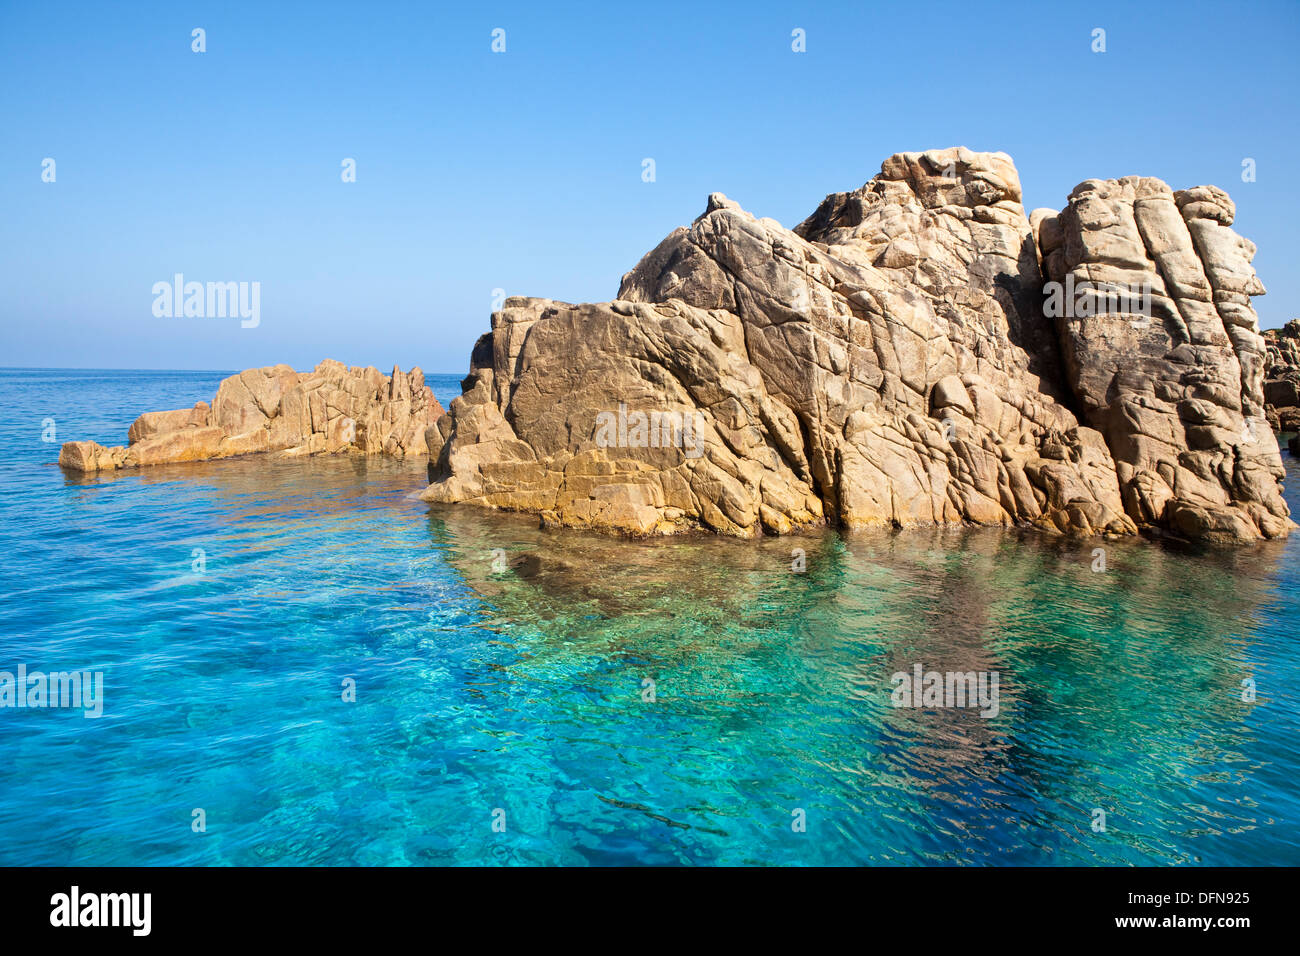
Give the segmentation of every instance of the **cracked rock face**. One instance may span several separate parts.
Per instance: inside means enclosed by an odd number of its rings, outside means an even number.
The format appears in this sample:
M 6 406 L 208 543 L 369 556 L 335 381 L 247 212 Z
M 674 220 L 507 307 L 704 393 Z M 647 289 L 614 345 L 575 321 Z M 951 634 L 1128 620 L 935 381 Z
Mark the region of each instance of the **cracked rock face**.
M 1225 193 L 1207 186 L 1174 195 L 1157 179 L 1082 184 L 1064 211 L 1024 215 L 1017 172 L 1008 156 L 955 149 L 894 155 L 862 189 L 830 196 L 795 230 L 753 216 L 719 193 L 690 227 L 677 228 L 624 277 L 615 302 L 577 305 L 532 298 L 510 298 L 476 346 L 463 394 L 429 433 L 432 482 L 424 498 L 539 513 L 545 523 L 647 535 L 700 527 L 731 534 L 779 533 L 824 520 L 845 527 L 906 527 L 939 523 L 1028 524 L 1056 533 L 1125 534 L 1156 526 L 1193 538 L 1240 540 L 1283 534 L 1291 527 L 1280 493 L 1278 447 L 1263 418 L 1264 347 L 1248 297 L 1263 291 L 1249 264 L 1253 248 L 1229 229 L 1233 211 Z M 1127 312 L 1053 319 L 1042 269 L 1052 276 L 1154 284 L 1157 318 L 1138 330 Z M 663 421 L 689 423 L 686 441 Z
M 1293 319 L 1282 328 L 1264 331 L 1267 352 L 1263 390 L 1266 416 L 1271 426 L 1279 431 L 1300 432 L 1300 320 Z M 1292 438 L 1293 454 L 1296 440 Z
M 1186 538 L 1237 541 L 1285 535 L 1292 526 L 1280 489 L 1284 472 L 1276 439 L 1265 417 L 1263 383 L 1267 350 L 1249 297 L 1265 292 L 1250 263 L 1256 248 L 1230 228 L 1236 210 L 1224 191 L 1207 186 L 1175 192 L 1158 179 L 1129 177 L 1118 180 L 1090 180 L 1076 187 L 1060 215 L 1035 216 L 1038 241 L 1049 280 L 1076 285 L 1150 289 L 1149 315 L 1124 307 L 1098 314 L 1095 303 L 1055 318 L 1067 382 L 1087 423 L 1102 432 L 1115 461 L 1126 513 L 1141 525 L 1166 527 Z
M 200 400 L 194 408 L 144 413 L 130 427 L 127 446 L 107 448 L 90 441 L 65 443 L 58 464 L 75 472 L 97 472 L 167 463 L 215 459 L 255 453 L 275 452 L 286 456 L 346 452 L 420 458 L 427 453 L 426 429 L 444 413 L 417 367 L 407 374 L 395 367 L 390 377 L 372 368 L 350 368 L 328 359 L 308 373 L 299 373 L 286 365 L 247 370 L 223 380 L 211 405 Z

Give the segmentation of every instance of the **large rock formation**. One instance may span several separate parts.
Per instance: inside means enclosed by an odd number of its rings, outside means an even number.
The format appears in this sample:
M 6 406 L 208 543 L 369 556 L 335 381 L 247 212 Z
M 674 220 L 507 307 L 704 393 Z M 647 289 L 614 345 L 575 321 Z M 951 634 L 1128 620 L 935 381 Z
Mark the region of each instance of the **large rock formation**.
M 845 527 L 1027 523 L 1055 532 L 1121 534 L 1158 526 L 1194 538 L 1243 540 L 1283 534 L 1292 526 L 1280 494 L 1281 458 L 1262 414 L 1263 347 L 1248 296 L 1263 292 L 1249 264 L 1254 249 L 1228 229 L 1232 206 L 1221 192 L 1204 187 L 1175 195 L 1155 179 L 1083 184 L 1065 211 L 1025 218 L 1017 173 L 1008 156 L 955 149 L 894 155 L 865 187 L 830 197 L 792 232 L 715 193 L 693 226 L 674 231 L 625 276 L 615 302 L 579 305 L 529 298 L 510 298 L 475 347 L 462 394 L 428 435 L 433 480 L 424 498 L 540 513 L 545 523 L 647 534 L 702 527 L 733 534 L 777 532 L 827 520 Z M 1138 333 L 1129 314 L 1053 320 L 1044 313 L 1043 256 L 1051 277 L 1144 278 L 1159 289 L 1159 317 Z
M 417 367 L 407 374 L 395 367 L 390 377 L 372 368 L 350 368 L 328 359 L 308 373 L 299 373 L 286 365 L 247 370 L 222 381 L 212 405 L 200 400 L 194 408 L 144 413 L 129 428 L 127 446 L 107 448 L 91 441 L 69 442 L 62 447 L 59 464 L 71 471 L 90 472 L 272 452 L 290 456 L 349 451 L 398 457 L 423 457 L 427 452 L 426 429 L 444 413 Z

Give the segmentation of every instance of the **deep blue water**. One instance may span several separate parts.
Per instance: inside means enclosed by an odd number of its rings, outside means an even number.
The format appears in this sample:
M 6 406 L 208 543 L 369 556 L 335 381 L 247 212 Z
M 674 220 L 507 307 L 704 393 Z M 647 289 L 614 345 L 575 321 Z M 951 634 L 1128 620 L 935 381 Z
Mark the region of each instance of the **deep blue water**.
M 96 721 L 75 710 L 0 709 L 0 864 L 882 864 L 1294 864 L 1300 861 L 1300 651 L 1300 538 L 1231 551 L 1183 552 L 1149 542 L 1065 542 L 1030 533 L 959 529 L 740 541 L 703 537 L 637 542 L 538 529 L 535 519 L 409 501 L 425 482 L 424 465 L 342 457 L 280 462 L 264 458 L 165 467 L 77 481 L 55 466 L 60 441 L 87 438 L 118 445 L 138 412 L 210 400 L 223 373 L 0 370 L 0 670 L 103 670 L 105 715 Z M 919 661 L 928 669 L 998 671 L 1001 713 L 892 708 L 890 675 Z M 1286 453 L 1291 507 L 1300 513 L 1300 470 Z M 455 376 L 430 378 L 444 405 L 460 390 Z M 806 551 L 806 573 L 790 572 L 794 547 Z M 1106 572 L 1092 571 L 1096 546 L 1106 547 Z M 44 419 L 54 418 L 57 442 L 42 442 Z M 192 831 L 194 809 L 206 812 L 207 832 Z M 356 702 L 342 700 L 344 679 L 356 680 Z M 1245 678 L 1256 681 L 1257 699 L 1242 701 Z M 495 548 L 517 566 L 494 571 Z M 1095 808 L 1106 811 L 1106 831 L 1093 831 Z

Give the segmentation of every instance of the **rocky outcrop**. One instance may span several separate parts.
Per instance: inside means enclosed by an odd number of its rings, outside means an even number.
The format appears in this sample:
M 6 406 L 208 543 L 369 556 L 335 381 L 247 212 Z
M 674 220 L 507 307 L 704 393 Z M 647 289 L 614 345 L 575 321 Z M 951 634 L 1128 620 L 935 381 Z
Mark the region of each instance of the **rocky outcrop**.
M 1280 329 L 1268 330 L 1263 333 L 1267 351 L 1263 388 L 1266 417 L 1273 428 L 1280 431 L 1300 432 L 1300 319 L 1293 319 Z
M 1280 491 L 1284 471 L 1275 437 L 1264 416 L 1265 345 L 1249 298 L 1265 291 L 1250 265 L 1256 247 L 1230 229 L 1236 210 L 1225 192 L 1209 185 L 1175 192 L 1157 178 L 1129 177 L 1118 180 L 1089 180 L 1076 187 L 1060 215 L 1036 212 L 1033 218 L 1047 279 L 1075 295 L 1062 295 L 1064 308 L 1046 308 L 1056 325 L 1066 382 L 1086 423 L 1101 432 L 1114 459 L 1126 513 L 1141 526 L 1164 527 L 1191 539 L 1243 540 L 1284 535 L 1292 525 Z
M 510 298 L 475 347 L 462 394 L 429 434 L 432 478 L 424 498 L 539 513 L 544 523 L 649 535 L 700 527 L 742 536 L 824 522 L 847 527 L 908 526 L 953 522 L 1033 525 L 1052 532 L 1125 534 L 1152 527 L 1199 539 L 1245 540 L 1282 535 L 1292 526 L 1280 494 L 1281 458 L 1263 417 L 1264 348 L 1248 298 L 1263 291 L 1249 264 L 1254 249 L 1228 228 L 1233 212 L 1225 194 L 1208 187 L 1174 194 L 1155 179 L 1084 183 L 1064 211 L 1024 216 L 1017 173 L 1008 156 L 957 149 L 895 155 L 861 190 L 831 195 L 794 231 L 751 215 L 719 193 L 690 227 L 676 229 L 625 276 L 615 301 L 580 305 L 530 298 Z M 1139 330 L 1129 313 L 1062 316 L 1050 279 L 1133 280 L 1154 286 L 1157 316 Z
M 403 457 L 424 457 L 428 447 L 425 431 L 444 413 L 417 367 L 407 374 L 395 367 L 390 377 L 372 368 L 348 367 L 328 359 L 306 374 L 283 365 L 248 370 L 223 380 L 211 405 L 200 400 L 194 408 L 144 413 L 129 427 L 128 445 L 109 448 L 87 441 L 65 443 L 58 464 L 74 472 L 91 472 L 273 452 L 288 456 L 345 452 Z

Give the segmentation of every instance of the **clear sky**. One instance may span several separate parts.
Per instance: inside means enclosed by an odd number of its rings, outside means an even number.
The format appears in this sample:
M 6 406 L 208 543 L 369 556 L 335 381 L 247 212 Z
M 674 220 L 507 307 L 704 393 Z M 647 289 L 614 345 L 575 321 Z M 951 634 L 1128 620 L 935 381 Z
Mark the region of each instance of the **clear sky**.
M 829 192 L 857 188 L 894 152 L 958 145 L 1011 153 L 1020 170 L 1027 208 L 1062 205 L 1072 186 L 1087 178 L 1153 174 L 1179 188 L 1204 183 L 1223 185 L 1237 202 L 1237 230 L 1259 245 L 1256 267 L 1270 294 L 1254 301 L 1266 328 L 1300 315 L 1297 93 L 1300 89 L 1300 3 L 918 3 L 664 2 L 568 4 L 0 2 L 0 366 L 230 369 L 285 362 L 303 369 L 328 356 L 349 363 L 463 373 L 474 339 L 488 328 L 494 290 L 575 301 L 612 299 L 622 274 L 672 229 L 702 212 L 708 192 L 723 191 L 753 213 L 793 226 Z M 154 317 L 152 286 L 179 272 L 188 280 L 260 282 L 260 325 L 243 329 L 237 319 Z M 206 53 L 192 52 L 192 29 L 206 30 Z M 493 29 L 505 29 L 506 52 L 491 52 Z M 1092 52 L 1094 28 L 1106 30 L 1106 53 Z M 340 179 L 345 157 L 356 161 L 356 183 Z M 806 31 L 806 53 L 790 49 L 795 28 Z M 1256 160 L 1256 182 L 1241 181 L 1246 157 Z M 45 158 L 55 159 L 55 182 L 41 181 Z M 655 182 L 641 180 L 644 158 L 655 160 Z

